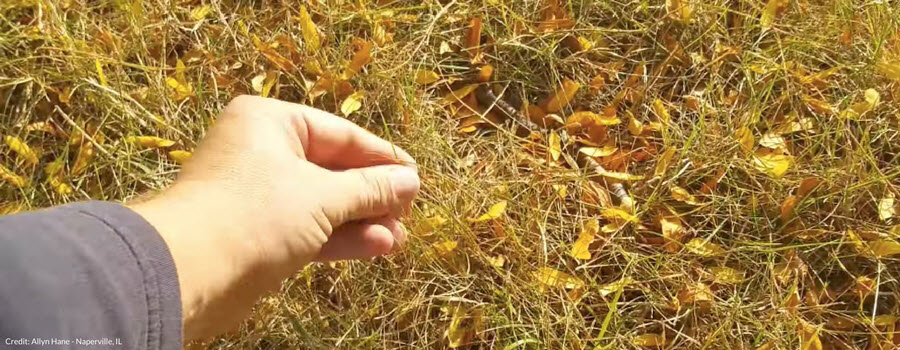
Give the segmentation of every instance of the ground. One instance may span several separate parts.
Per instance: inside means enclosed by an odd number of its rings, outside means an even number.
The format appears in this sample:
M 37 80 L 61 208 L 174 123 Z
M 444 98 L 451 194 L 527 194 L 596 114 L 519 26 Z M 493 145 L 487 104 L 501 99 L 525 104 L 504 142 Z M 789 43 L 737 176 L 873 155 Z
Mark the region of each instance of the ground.
M 890 349 L 900 344 L 900 262 L 900 220 L 894 199 L 900 188 L 900 9 L 893 1 L 661 1 L 310 1 L 12 0 L 0 5 L 0 204 L 5 213 L 87 199 L 125 200 L 166 187 L 222 107 L 238 94 L 256 94 L 312 105 L 345 117 L 406 149 L 417 159 L 423 190 L 407 223 L 412 238 L 401 252 L 375 261 L 311 265 L 285 283 L 280 293 L 263 299 L 240 331 L 192 347 L 216 349 L 410 349 L 433 348 L 567 349 L 677 348 L 694 349 Z M 476 98 L 478 82 L 502 97 L 496 100 Z M 529 131 L 524 118 L 538 126 Z

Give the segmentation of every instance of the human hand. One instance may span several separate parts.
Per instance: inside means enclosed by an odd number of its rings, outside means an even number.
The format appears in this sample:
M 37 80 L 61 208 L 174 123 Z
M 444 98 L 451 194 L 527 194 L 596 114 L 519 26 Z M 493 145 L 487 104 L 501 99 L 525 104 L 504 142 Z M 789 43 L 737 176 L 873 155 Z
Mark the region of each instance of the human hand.
M 419 188 L 419 180 L 411 155 L 344 119 L 310 107 L 259 97 L 241 96 L 230 102 L 183 169 L 173 185 L 152 199 L 129 206 L 154 226 L 166 242 L 174 258 L 182 294 L 185 340 L 207 337 L 226 331 L 245 318 L 255 301 L 265 292 L 276 290 L 281 282 L 309 262 L 371 257 L 386 254 L 404 243 L 406 233 L 398 218 L 411 204 Z

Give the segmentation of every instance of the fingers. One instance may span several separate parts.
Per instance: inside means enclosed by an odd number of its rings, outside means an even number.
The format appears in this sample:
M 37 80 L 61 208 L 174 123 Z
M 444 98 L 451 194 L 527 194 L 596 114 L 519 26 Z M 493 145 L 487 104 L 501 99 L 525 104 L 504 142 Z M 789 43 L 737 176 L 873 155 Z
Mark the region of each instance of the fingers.
M 354 221 L 384 216 L 390 214 L 398 217 L 406 207 L 410 206 L 420 187 L 420 181 L 418 175 L 414 169 L 406 166 L 394 165 L 381 165 L 343 171 L 330 172 L 331 180 L 326 196 L 322 202 L 322 208 L 329 220 L 336 227 Z
M 297 105 L 301 110 L 307 126 L 308 140 L 304 143 L 307 157 L 312 162 L 329 169 L 349 169 L 376 165 L 395 164 L 414 165 L 415 161 L 407 152 L 346 119 L 334 115 L 311 107 Z
M 336 260 L 361 259 L 384 255 L 403 245 L 406 239 L 406 232 L 401 223 L 392 217 L 383 217 L 378 219 L 349 223 L 340 227 L 330 237 L 315 260 L 324 262 Z

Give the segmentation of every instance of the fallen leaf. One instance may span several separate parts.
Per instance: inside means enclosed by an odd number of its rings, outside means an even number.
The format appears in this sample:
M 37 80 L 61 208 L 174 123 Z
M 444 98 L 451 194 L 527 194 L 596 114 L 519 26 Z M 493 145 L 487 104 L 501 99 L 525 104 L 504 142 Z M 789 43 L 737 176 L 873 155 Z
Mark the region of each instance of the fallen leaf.
M 698 202 L 694 196 L 689 193 L 686 189 L 674 185 L 670 187 L 671 193 L 672 198 L 679 201 L 692 205 L 700 205 L 703 203 Z
M 766 173 L 775 178 L 779 178 L 785 174 L 790 167 L 792 161 L 792 157 L 777 150 L 773 150 L 766 148 L 759 148 L 755 153 L 753 157 L 754 164 L 758 170 Z
M 588 248 L 593 241 L 595 236 L 599 231 L 599 223 L 597 219 L 593 219 L 585 222 L 581 231 L 577 239 L 571 248 L 570 255 L 576 259 L 583 260 L 588 260 L 591 258 L 591 254 Z
M 363 96 L 361 92 L 357 91 L 350 95 L 345 98 L 340 107 L 341 112 L 344 116 L 348 116 L 354 112 L 360 109 L 362 105 L 362 100 Z
M 457 348 L 461 346 L 473 343 L 478 334 L 483 330 L 483 312 L 480 307 L 474 306 L 470 307 L 459 303 L 451 307 L 449 313 L 451 317 L 451 321 L 445 334 L 448 339 L 448 348 Z
M 310 15 L 305 5 L 300 5 L 298 18 L 300 23 L 300 28 L 306 45 L 307 51 L 313 53 L 319 50 L 320 44 L 320 37 L 317 28 Z
M 361 70 L 364 65 L 368 64 L 371 60 L 371 45 L 369 42 L 362 40 L 355 40 L 355 43 L 358 48 L 342 74 L 342 79 L 346 80 L 351 78 Z
M 671 120 L 671 116 L 668 110 L 664 104 L 661 99 L 655 98 L 652 104 L 653 111 L 656 115 L 658 120 L 664 124 L 668 124 Z
M 643 132 L 644 127 L 642 123 L 635 118 L 634 115 L 628 112 L 629 117 L 628 121 L 627 126 L 628 131 L 634 136 L 640 136 Z
M 809 109 L 816 113 L 826 115 L 831 115 L 835 114 L 835 108 L 827 102 L 808 95 L 803 95 L 801 99 L 802 99 Z
M 720 284 L 737 284 L 743 282 L 745 275 L 743 271 L 742 271 L 727 267 L 713 267 L 708 270 L 713 276 L 713 282 Z
M 414 232 L 421 234 L 425 234 L 430 233 L 441 227 L 449 221 L 447 219 L 439 215 L 435 215 L 424 220 L 415 227 Z
M 172 146 L 176 143 L 174 141 L 162 138 L 151 136 L 130 136 L 125 138 L 125 141 L 139 147 L 148 148 L 163 148 Z
M 900 254 L 900 243 L 893 240 L 884 239 L 873 241 L 868 243 L 868 248 L 869 252 L 876 257 L 885 257 L 893 255 Z
M 11 170 L 0 164 L 0 178 L 10 184 L 18 188 L 24 187 L 27 182 L 25 178 L 16 174 Z
M 194 8 L 190 11 L 190 16 L 191 20 L 195 21 L 199 21 L 205 19 L 212 10 L 211 5 L 201 5 Z
M 874 291 L 876 286 L 876 282 L 872 278 L 865 276 L 860 276 L 856 278 L 853 290 L 856 292 L 860 299 L 864 299 Z
M 787 222 L 793 215 L 795 206 L 799 201 L 800 197 L 796 196 L 788 196 L 783 202 L 780 208 L 780 217 L 783 222 Z
M 879 103 L 881 98 L 877 90 L 873 89 L 867 89 L 864 93 L 864 101 L 850 105 L 848 108 L 841 112 L 840 116 L 844 118 L 856 120 L 868 112 L 874 110 Z
M 671 213 L 661 213 L 659 216 L 659 221 L 663 238 L 665 242 L 664 247 L 668 252 L 675 253 L 681 248 L 681 241 L 684 236 L 684 228 L 681 220 L 678 215 Z
M 562 184 L 552 184 L 551 187 L 552 187 L 554 191 L 560 199 L 565 199 L 567 194 L 567 189 L 566 185 Z
M 71 171 L 72 175 L 78 175 L 85 171 L 90 163 L 93 157 L 94 153 L 94 146 L 93 142 L 83 142 L 78 146 L 78 151 L 75 162 L 73 166 Z
M 95 60 L 95 67 L 98 78 L 100 85 L 104 87 L 108 87 L 107 79 L 103 69 L 103 67 L 99 60 Z
M 560 158 L 562 151 L 560 144 L 561 142 L 559 134 L 554 130 L 550 132 L 548 139 L 548 149 L 552 160 L 556 162 Z
M 670 18 L 681 21 L 686 23 L 690 23 L 693 10 L 690 0 L 666 0 L 666 10 Z
M 454 240 L 448 240 L 446 241 L 438 242 L 432 245 L 432 247 L 436 255 L 441 257 L 445 257 L 449 255 L 457 248 L 458 242 Z
M 434 82 L 440 79 L 439 75 L 436 72 L 428 70 L 415 70 L 415 82 L 418 84 L 429 84 Z
M 661 155 L 658 160 L 655 166 L 654 172 L 654 176 L 663 176 L 665 173 L 677 149 L 673 147 L 668 147 Z
M 173 90 L 173 97 L 176 101 L 180 101 L 188 98 L 192 96 L 193 92 L 192 86 L 184 82 L 172 77 L 166 77 L 165 81 L 167 86 Z
M 722 247 L 717 244 L 713 243 L 701 238 L 692 238 L 686 245 L 685 243 L 685 248 L 689 251 L 695 254 L 706 257 L 716 257 L 725 255 L 726 251 Z
M 478 71 L 476 78 L 476 81 L 481 82 L 486 82 L 490 81 L 493 73 L 493 69 L 492 65 L 487 64 L 479 68 Z
M 797 197 L 804 197 L 813 192 L 817 188 L 820 183 L 821 185 L 821 180 L 817 178 L 807 178 L 802 180 L 799 186 L 797 193 Z
M 882 61 L 876 64 L 876 70 L 885 76 L 897 82 L 900 82 L 900 61 L 894 61 L 890 62 L 886 61 Z
M 666 340 L 664 336 L 660 334 L 649 333 L 636 336 L 632 339 L 632 344 L 636 346 L 651 348 L 663 348 L 666 344 Z
M 481 17 L 475 17 L 471 19 L 464 43 L 464 47 L 472 59 L 479 57 L 480 51 L 482 24 L 483 22 Z
M 639 181 L 645 178 L 643 175 L 635 175 L 626 173 L 618 172 L 613 172 L 604 170 L 600 171 L 595 169 L 595 173 L 598 175 L 609 178 L 624 181 Z
M 599 287 L 598 291 L 601 296 L 604 297 L 617 292 L 635 283 L 635 281 L 629 277 L 625 277 L 621 279 L 604 285 Z
M 625 210 L 613 207 L 614 208 L 605 208 L 601 209 L 601 215 L 608 220 L 630 222 L 635 223 L 640 222 L 638 218 Z
M 506 210 L 508 202 L 504 200 L 497 203 L 492 206 L 488 211 L 488 212 L 475 219 L 470 219 L 471 222 L 480 222 L 493 220 L 499 218 L 503 216 Z
M 443 100 L 445 104 L 456 102 L 461 102 L 476 89 L 480 85 L 476 84 L 469 84 L 465 86 L 451 92 L 444 96 Z
M 717 168 L 716 174 L 710 177 L 701 187 L 700 193 L 709 194 L 713 192 L 717 187 L 722 178 L 724 178 L 726 171 L 724 167 Z
M 780 135 L 776 133 L 770 132 L 764 135 L 759 141 L 759 145 L 765 147 L 772 149 L 781 149 L 786 148 L 786 144 L 784 138 Z
M 4 137 L 4 141 L 16 154 L 16 155 L 26 163 L 30 165 L 36 165 L 38 162 L 38 157 L 36 152 L 22 140 L 14 136 L 8 135 Z
M 760 25 L 763 30 L 767 30 L 771 28 L 774 23 L 775 19 L 787 6 L 789 0 L 769 0 L 760 17 Z
M 579 147 L 578 152 L 590 157 L 604 157 L 609 156 L 616 152 L 618 148 L 611 144 L 601 147 Z
M 879 218 L 883 221 L 887 221 L 892 218 L 895 214 L 895 207 L 894 209 L 895 199 L 893 193 L 888 192 L 885 197 L 879 200 L 878 205 L 878 214 Z
M 542 289 L 548 288 L 559 288 L 572 289 L 584 287 L 585 283 L 580 279 L 572 275 L 547 267 L 542 267 L 533 273 L 534 278 L 537 280 Z
M 173 150 L 168 153 L 171 158 L 177 163 L 179 164 L 183 164 L 187 162 L 192 157 L 192 153 L 188 151 L 180 150 Z
M 823 350 L 823 345 L 819 337 L 820 327 L 815 326 L 799 318 L 798 331 L 800 335 L 800 350 Z
M 541 103 L 539 105 L 542 109 L 548 113 L 554 113 L 558 112 L 572 100 L 580 87 L 581 85 L 567 78 L 562 81 L 561 87 L 556 90 L 547 98 Z
M 741 147 L 744 152 L 749 153 L 753 148 L 754 142 L 754 138 L 752 133 L 750 129 L 746 126 L 742 126 L 735 132 L 734 136 L 738 141 Z
M 709 286 L 701 282 L 693 283 L 686 286 L 679 291 L 677 295 L 677 300 L 682 304 L 694 304 L 702 309 L 708 306 L 714 300 L 714 296 Z
M 490 265 L 498 268 L 502 268 L 505 265 L 506 259 L 503 255 L 496 255 L 498 256 L 488 258 L 488 261 Z

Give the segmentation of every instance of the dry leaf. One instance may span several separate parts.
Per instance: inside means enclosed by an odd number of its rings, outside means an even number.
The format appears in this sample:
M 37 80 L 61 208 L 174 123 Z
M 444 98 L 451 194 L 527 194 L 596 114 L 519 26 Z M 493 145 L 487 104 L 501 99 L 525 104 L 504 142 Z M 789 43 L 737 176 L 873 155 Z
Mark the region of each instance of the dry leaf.
M 100 85 L 104 87 L 108 87 L 106 76 L 104 72 L 103 67 L 99 60 L 95 60 L 95 67 L 98 78 Z
M 598 170 L 594 172 L 600 176 L 623 181 L 639 181 L 645 178 L 643 175 L 635 175 L 626 173 L 618 172 L 613 172 L 604 170 L 602 171 Z
M 734 136 L 738 141 L 743 151 L 749 153 L 753 148 L 754 142 L 754 138 L 752 133 L 750 129 L 746 126 L 742 126 L 735 132 Z
M 72 168 L 72 175 L 77 175 L 81 174 L 85 170 L 86 170 L 92 159 L 94 154 L 94 144 L 91 142 L 82 142 L 79 147 L 75 162 Z
M 872 278 L 865 276 L 861 276 L 856 278 L 855 285 L 854 283 L 853 290 L 856 292 L 860 299 L 864 299 L 874 291 L 876 286 L 876 282 Z
M 300 23 L 300 27 L 306 46 L 308 52 L 313 53 L 319 50 L 320 44 L 320 38 L 316 26 L 311 17 L 305 5 L 300 5 L 299 14 L 298 18 Z
M 665 173 L 677 149 L 673 147 L 668 147 L 662 154 L 658 160 L 654 170 L 654 176 L 663 176 Z
M 453 91 L 444 96 L 443 100 L 445 104 L 456 102 L 461 102 L 476 89 L 480 85 L 476 84 L 468 84 L 468 85 Z
M 430 233 L 446 224 L 448 220 L 440 215 L 435 215 L 424 220 L 419 224 L 415 227 L 414 232 L 421 234 L 425 234 Z
M 635 283 L 635 281 L 628 277 L 624 277 L 624 278 L 599 287 L 597 292 L 604 297 L 617 292 Z
M 168 153 L 171 158 L 177 163 L 179 164 L 183 164 L 185 163 L 191 158 L 192 154 L 191 152 L 182 150 L 173 150 Z
M 655 98 L 652 104 L 652 108 L 657 117 L 658 121 L 662 122 L 663 124 L 667 124 L 671 121 L 671 116 L 661 99 Z
M 640 220 L 638 218 L 625 210 L 612 207 L 614 208 L 605 208 L 601 209 L 601 215 L 605 218 L 612 221 L 620 221 L 636 223 Z
M 590 157 L 604 157 L 609 156 L 615 153 L 619 149 L 612 144 L 608 144 L 601 148 L 595 147 L 579 147 L 578 152 Z
M 615 125 L 621 122 L 617 117 L 608 115 L 599 115 L 590 111 L 578 111 L 566 118 L 565 125 L 568 130 L 574 131 L 583 128 L 589 128 L 595 126 L 602 126 Z
M 726 251 L 720 246 L 716 244 L 700 238 L 692 238 L 686 245 L 685 243 L 685 248 L 689 251 L 695 254 L 706 257 L 714 257 L 721 256 L 725 255 Z
M 758 170 L 766 173 L 775 178 L 779 178 L 785 174 L 790 167 L 792 160 L 791 156 L 783 153 L 779 150 L 773 150 L 766 148 L 760 148 L 754 153 L 753 160 L 754 164 Z
M 151 136 L 130 136 L 125 138 L 125 141 L 139 147 L 148 148 L 163 148 L 172 146 L 176 143 L 174 141 L 162 138 Z
M 482 21 L 482 17 L 476 17 L 471 19 L 469 28 L 467 32 L 464 44 L 464 47 L 470 56 L 474 60 L 479 57 L 481 40 Z
M 714 296 L 709 286 L 701 282 L 697 282 L 686 286 L 678 292 L 677 299 L 682 305 L 687 304 L 695 304 L 702 309 L 706 307 L 714 300 Z
M 567 194 L 567 186 L 563 184 L 552 184 L 551 187 L 552 187 L 554 191 L 560 199 L 565 199 Z
M 440 79 L 439 75 L 436 72 L 428 70 L 415 70 L 415 82 L 418 84 L 430 84 Z
M 780 217 L 782 221 L 787 222 L 793 215 L 795 206 L 799 201 L 799 196 L 788 196 L 783 202 L 780 208 Z
M 488 212 L 475 219 L 470 219 L 470 221 L 475 222 L 480 222 L 493 220 L 499 218 L 503 216 L 506 210 L 508 202 L 504 200 L 497 203 L 492 206 L 488 211 Z
M 809 109 L 816 113 L 826 115 L 831 115 L 835 114 L 835 108 L 825 101 L 818 99 L 808 95 L 803 95 L 801 99 L 802 99 Z
M 681 21 L 687 23 L 691 21 L 693 10 L 690 0 L 666 0 L 666 10 L 670 18 Z
M 771 28 L 774 23 L 776 16 L 782 12 L 787 6 L 789 0 L 769 0 L 760 17 L 760 25 L 763 30 L 767 30 Z
M 505 264 L 506 260 L 504 256 L 502 255 L 496 255 L 498 256 L 488 258 L 488 261 L 490 265 L 498 268 L 502 268 Z
M 493 73 L 493 66 L 488 64 L 483 66 L 479 68 L 476 78 L 476 81 L 481 82 L 486 82 L 490 81 Z
M 554 113 L 558 112 L 572 100 L 580 87 L 581 85 L 567 78 L 562 83 L 561 87 L 555 91 L 539 105 L 542 109 L 548 113 Z
M 574 289 L 584 287 L 585 283 L 580 279 L 572 275 L 547 267 L 541 267 L 532 274 L 543 290 L 547 288 L 557 288 Z
M 668 252 L 675 253 L 680 249 L 681 241 L 685 234 L 682 222 L 679 216 L 673 213 L 661 213 L 659 216 L 659 221 L 663 238 L 665 242 L 664 247 Z
M 894 207 L 895 203 L 895 199 L 893 193 L 888 192 L 885 197 L 879 200 L 878 205 L 878 214 L 879 218 L 883 221 L 887 221 L 892 218 L 895 214 L 895 209 Z
M 36 165 L 38 162 L 38 157 L 36 152 L 29 146 L 23 141 L 17 137 L 8 135 L 4 137 L 4 141 L 16 154 L 16 155 L 26 163 L 30 165 Z
M 14 186 L 20 188 L 24 186 L 27 182 L 25 178 L 16 174 L 11 170 L 0 164 L 0 179 L 1 179 Z
M 823 345 L 819 337 L 820 327 L 814 326 L 799 318 L 798 331 L 800 334 L 800 350 L 823 350 Z
M 470 307 L 458 303 L 450 308 L 449 313 L 451 317 L 451 321 L 445 334 L 448 339 L 448 348 L 457 348 L 461 346 L 473 343 L 478 334 L 483 331 L 483 311 L 478 306 Z
M 660 334 L 649 333 L 636 336 L 632 339 L 632 342 L 635 346 L 651 348 L 663 348 L 666 344 L 666 340 L 664 336 Z
M 570 252 L 570 255 L 579 260 L 588 260 L 591 258 L 591 254 L 588 248 L 593 241 L 595 236 L 599 231 L 599 223 L 597 219 L 593 219 L 585 222 L 581 231 Z
M 781 149 L 786 148 L 786 144 L 784 139 L 781 135 L 771 132 L 764 134 L 759 141 L 759 145 L 765 147 L 772 149 Z
M 720 284 L 737 284 L 743 282 L 744 278 L 744 272 L 742 271 L 727 267 L 713 267 L 708 270 L 713 276 L 713 282 Z
M 560 144 L 561 142 L 559 134 L 554 130 L 550 132 L 548 139 L 548 149 L 552 160 L 555 161 L 559 160 L 562 150 Z
M 363 96 L 361 92 L 357 91 L 345 98 L 340 107 L 341 112 L 344 116 L 348 116 L 354 112 L 360 109 L 362 105 L 362 100 Z
M 201 5 L 194 8 L 190 11 L 190 19 L 194 21 L 199 21 L 205 19 L 212 10 L 211 5 Z
M 628 131 L 634 136 L 640 136 L 643 132 L 644 127 L 642 123 L 636 119 L 632 113 L 628 112 L 629 117 L 627 127 Z
M 844 118 L 856 120 L 868 112 L 874 110 L 879 103 L 881 98 L 877 90 L 873 89 L 867 89 L 864 93 L 864 101 L 853 104 L 843 111 L 841 112 L 840 116 Z
M 885 257 L 893 255 L 900 254 L 900 244 L 893 240 L 884 239 L 873 241 L 868 243 L 868 251 L 876 257 Z
M 452 253 L 458 246 L 458 242 L 454 240 L 448 240 L 446 241 L 438 242 L 432 245 L 435 254 L 440 257 L 446 257 Z
M 351 78 L 361 70 L 364 65 L 368 64 L 371 60 L 371 44 L 363 40 L 354 40 L 358 48 L 342 74 L 342 79 L 346 80 Z
M 882 61 L 876 64 L 876 70 L 888 78 L 893 80 L 900 83 L 900 61 L 886 62 L 888 61 Z
M 673 199 L 692 205 L 700 205 L 703 203 L 698 202 L 694 196 L 689 193 L 686 189 L 676 186 L 671 186 L 670 191 L 671 189 L 671 195 Z
M 804 197 L 813 192 L 821 182 L 821 180 L 817 178 L 807 178 L 802 180 L 797 192 L 797 197 Z

